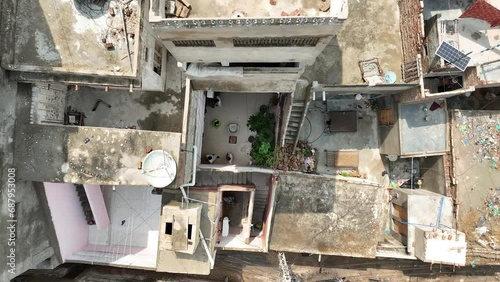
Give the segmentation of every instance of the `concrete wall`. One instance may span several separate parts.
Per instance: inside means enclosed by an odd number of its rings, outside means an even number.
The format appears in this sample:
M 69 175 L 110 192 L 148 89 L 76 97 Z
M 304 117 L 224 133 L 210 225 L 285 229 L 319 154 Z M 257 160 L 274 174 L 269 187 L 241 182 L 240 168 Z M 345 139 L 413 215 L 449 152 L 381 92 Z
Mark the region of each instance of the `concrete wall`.
M 66 183 L 52 183 L 44 182 L 45 190 L 46 195 L 57 237 L 62 259 L 66 260 L 72 256 L 75 253 L 85 248 L 88 243 L 88 227 L 79 198 L 74 185 Z
M 423 159 L 420 163 L 420 168 L 421 176 L 423 179 L 423 183 L 422 188 L 442 195 L 447 195 L 446 186 L 445 171 L 444 164 L 444 160 L 443 156 L 431 156 Z
M 437 220 L 439 211 L 441 198 L 444 198 L 443 206 L 442 210 L 440 223 L 447 226 L 451 227 L 453 222 L 453 199 L 426 190 L 418 189 L 399 189 L 391 191 L 392 199 L 392 203 L 406 208 L 407 212 L 407 223 L 408 228 L 407 245 L 408 254 L 415 255 L 415 226 L 420 225 L 435 225 Z M 393 195 L 398 194 L 397 198 Z M 391 225 L 391 229 L 394 230 L 394 229 Z M 395 238 L 399 240 L 401 238 Z
M 92 185 L 84 184 L 84 189 L 90 205 L 98 229 L 103 229 L 109 226 L 110 221 L 108 213 L 100 185 Z
M 197 164 L 201 164 L 201 155 L 204 129 L 205 109 L 206 98 L 203 91 L 192 91 L 192 97 L 191 95 L 192 103 L 192 108 L 193 112 L 192 114 L 195 118 L 195 124 L 194 122 L 195 130 L 195 137 L 194 143 L 198 148 L 199 155 L 197 157 Z
M 466 253 L 467 245 L 464 233 L 451 229 L 441 229 L 436 231 L 428 227 L 415 227 L 415 255 L 421 260 L 425 262 L 449 264 L 454 265 L 464 266 L 466 261 Z
M 270 80 L 256 80 L 252 79 L 246 80 L 242 78 L 235 77 L 232 81 L 225 80 L 221 80 L 213 79 L 209 81 L 203 80 L 198 80 L 192 81 L 194 89 L 199 90 L 212 90 L 218 92 L 235 92 L 258 93 L 267 93 L 272 92 L 289 93 L 294 91 L 296 82 L 292 80 L 278 80 L 274 81 Z
M 141 36 L 142 42 L 143 42 L 141 52 L 141 60 L 142 64 L 141 69 L 142 78 L 141 89 L 149 91 L 165 91 L 166 69 L 167 51 L 152 29 L 149 23 L 145 22 Z M 153 71 L 154 64 L 155 44 L 159 44 L 162 48 L 162 62 L 161 75 L 160 75 Z
M 205 62 L 209 63 L 216 62 L 303 62 L 307 64 L 312 64 L 317 57 L 340 28 L 340 24 L 334 25 L 293 25 L 271 26 L 258 26 L 246 27 L 242 26 L 228 27 L 198 28 L 200 29 L 180 28 L 175 29 L 162 27 L 161 24 L 155 24 L 154 26 L 165 45 L 177 60 L 181 62 Z M 275 37 L 285 37 L 301 36 L 311 36 L 320 37 L 318 44 L 314 47 L 234 47 L 231 39 L 245 37 L 252 38 Z M 177 47 L 173 44 L 172 40 L 214 40 L 216 47 Z
M 393 107 L 394 119 L 394 125 L 390 126 L 378 126 L 380 139 L 380 154 L 389 155 L 401 155 L 400 142 L 399 117 L 398 107 L 396 106 Z
M 14 149 L 17 145 L 14 134 L 15 126 L 23 122 L 29 123 L 30 105 L 31 101 L 26 97 L 18 95 L 20 88 L 16 82 L 9 81 L 5 71 L 0 68 L 0 121 L 0 168 L 0 221 L 4 225 L 0 229 L 0 265 L 0 281 L 7 281 L 28 270 L 36 268 L 48 258 L 55 258 L 52 262 L 54 267 L 59 263 L 54 255 L 57 251 L 57 241 L 52 232 L 51 221 L 47 220 L 46 211 L 42 205 L 45 200 L 43 189 L 37 189 L 31 181 L 24 181 L 19 178 L 19 169 L 14 164 Z M 16 215 L 17 219 L 15 232 L 11 233 L 6 220 L 11 219 L 8 207 L 8 178 L 15 178 L 15 198 L 9 198 L 17 203 Z M 6 256 L 11 256 L 11 249 L 14 249 L 15 263 L 14 268 L 7 264 L 12 260 Z M 4 6 L 0 10 L 0 15 L 8 14 L 10 10 Z M 15 235 L 15 245 L 8 245 L 11 234 Z M 9 175 L 8 168 L 16 168 L 15 175 Z M 26 110 L 20 112 L 18 108 L 22 104 Z M 31 87 L 24 87 L 24 91 L 31 91 Z M 2 20 L 1 25 L 8 23 L 8 21 Z M 9 1 L 0 1 L 3 5 Z M 1 45 L 6 42 L 2 39 Z

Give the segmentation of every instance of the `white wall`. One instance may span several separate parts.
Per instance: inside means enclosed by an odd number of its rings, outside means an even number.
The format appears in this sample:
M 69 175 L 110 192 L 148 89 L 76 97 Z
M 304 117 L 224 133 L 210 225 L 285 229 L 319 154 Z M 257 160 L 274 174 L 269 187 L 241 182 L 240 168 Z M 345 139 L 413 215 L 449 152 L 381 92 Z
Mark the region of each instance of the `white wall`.
M 195 129 L 195 142 L 194 142 L 198 149 L 197 165 L 201 163 L 201 157 L 203 137 L 204 128 L 205 108 L 205 104 L 206 100 L 203 91 L 193 90 L 192 93 L 193 107 L 191 108 L 196 110 L 193 114 L 196 118 Z
M 205 28 L 191 29 L 193 28 L 162 28 L 156 23 L 155 28 L 159 36 L 169 51 L 179 62 L 234 62 L 298 62 L 308 64 L 313 64 L 316 58 L 326 46 L 337 32 L 341 25 L 293 25 L 271 26 L 254 26 L 250 27 L 244 26 Z M 319 41 L 315 47 L 233 47 L 233 38 L 296 37 L 310 36 L 319 37 Z M 178 47 L 173 44 L 173 40 L 214 40 L 216 47 Z
M 91 185 L 83 184 L 84 188 L 96 223 L 97 229 L 103 229 L 109 226 L 110 221 L 107 209 L 104 200 L 100 185 Z
M 163 45 L 158 39 L 158 43 L 162 46 L 162 64 L 161 75 L 157 74 L 153 69 L 154 64 L 155 44 L 157 38 L 150 27 L 149 23 L 144 23 L 143 33 L 141 38 L 143 42 L 141 51 L 142 53 L 141 58 L 142 66 L 141 70 L 142 76 L 142 84 L 141 89 L 148 91 L 164 91 L 165 87 L 166 73 L 166 50 Z M 147 50 L 147 59 L 146 56 L 146 48 Z
M 52 183 L 44 182 L 45 190 L 46 195 L 60 250 L 63 261 L 65 261 L 75 253 L 83 249 L 87 246 L 88 238 L 88 226 L 74 185 L 66 183 Z

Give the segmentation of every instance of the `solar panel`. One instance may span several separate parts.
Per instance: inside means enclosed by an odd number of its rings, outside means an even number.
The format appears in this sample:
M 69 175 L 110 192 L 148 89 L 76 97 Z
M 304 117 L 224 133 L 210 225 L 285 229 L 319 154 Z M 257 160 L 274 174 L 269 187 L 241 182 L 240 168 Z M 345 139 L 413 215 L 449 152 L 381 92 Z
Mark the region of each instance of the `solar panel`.
M 466 68 L 471 59 L 471 58 L 467 56 L 462 52 L 448 43 L 444 41 L 443 41 L 439 47 L 436 52 L 436 55 L 440 57 L 449 63 L 454 65 L 456 67 L 462 71 L 464 71 Z

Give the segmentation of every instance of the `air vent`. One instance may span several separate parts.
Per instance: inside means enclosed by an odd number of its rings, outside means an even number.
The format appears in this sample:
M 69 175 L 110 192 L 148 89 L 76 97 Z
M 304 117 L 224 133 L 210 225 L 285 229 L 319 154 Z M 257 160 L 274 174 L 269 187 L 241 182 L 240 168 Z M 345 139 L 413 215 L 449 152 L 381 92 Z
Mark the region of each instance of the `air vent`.
M 301 47 L 312 47 L 316 46 L 320 38 L 318 37 L 268 37 L 264 38 L 241 38 L 233 39 L 233 43 L 235 47 L 292 47 L 296 46 Z
M 216 47 L 214 40 L 174 40 L 173 43 L 176 47 Z

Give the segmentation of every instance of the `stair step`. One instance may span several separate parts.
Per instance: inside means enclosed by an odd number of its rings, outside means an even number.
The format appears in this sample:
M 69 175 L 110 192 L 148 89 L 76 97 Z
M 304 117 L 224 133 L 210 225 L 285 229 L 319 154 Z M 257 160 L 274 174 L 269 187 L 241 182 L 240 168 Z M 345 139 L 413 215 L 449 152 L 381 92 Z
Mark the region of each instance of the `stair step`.
M 294 102 L 293 104 L 292 102 L 292 107 L 303 107 L 306 105 L 304 103 L 298 102 Z
M 290 117 L 301 117 L 302 115 L 302 111 L 294 111 L 292 110 Z
M 299 127 L 300 125 L 300 123 L 298 122 L 292 121 L 294 122 L 289 122 L 288 124 L 289 128 L 291 126 L 295 127 Z

